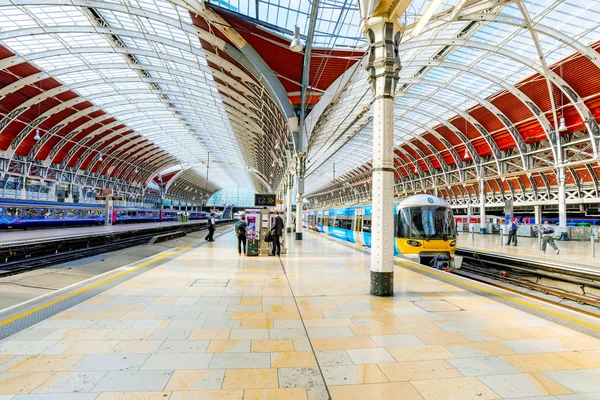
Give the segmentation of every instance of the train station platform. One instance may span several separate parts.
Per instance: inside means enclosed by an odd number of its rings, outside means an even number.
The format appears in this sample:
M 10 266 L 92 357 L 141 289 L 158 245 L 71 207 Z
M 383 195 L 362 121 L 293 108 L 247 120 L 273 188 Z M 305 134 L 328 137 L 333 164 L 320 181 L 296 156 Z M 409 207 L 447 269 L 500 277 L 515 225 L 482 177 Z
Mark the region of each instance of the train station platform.
M 558 256 L 553 249 L 548 245 L 545 254 L 540 250 L 538 238 L 518 237 L 518 245 L 505 245 L 507 237 L 496 234 L 473 234 L 461 232 L 458 236 L 457 244 L 457 248 L 514 256 L 524 259 L 536 261 L 550 262 L 561 265 L 570 266 L 576 266 L 583 269 L 587 268 L 591 268 L 595 270 L 599 269 L 600 259 L 600 248 L 596 240 L 596 257 L 592 256 L 590 241 L 564 241 L 554 240 L 560 251 Z
M 205 220 L 199 221 L 191 221 L 185 222 L 173 221 L 142 223 L 120 224 L 105 226 L 71 227 L 44 229 L 18 230 L 0 232 L 0 246 L 26 242 L 42 241 L 52 239 L 60 239 L 79 238 L 83 236 L 102 235 L 127 231 L 135 230 L 177 226 L 203 225 L 207 224 Z
M 288 253 L 280 258 L 238 256 L 233 231 L 228 231 L 211 244 L 203 241 L 170 250 L 136 265 L 125 266 L 112 277 L 76 292 L 57 294 L 57 298 L 8 319 L 0 319 L 0 335 L 6 336 L 0 343 L 0 400 L 24 400 L 209 399 L 280 400 L 364 399 L 449 400 L 488 399 L 590 400 L 600 398 L 600 321 L 527 299 L 407 262 L 399 263 L 395 273 L 395 297 L 384 298 L 369 296 L 369 255 L 316 234 L 307 233 L 303 242 L 288 241 Z

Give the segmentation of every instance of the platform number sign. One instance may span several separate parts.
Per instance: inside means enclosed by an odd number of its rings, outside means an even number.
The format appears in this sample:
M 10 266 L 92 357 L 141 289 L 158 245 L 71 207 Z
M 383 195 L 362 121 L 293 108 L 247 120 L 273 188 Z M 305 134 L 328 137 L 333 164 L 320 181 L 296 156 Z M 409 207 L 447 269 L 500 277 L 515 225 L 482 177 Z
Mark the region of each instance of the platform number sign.
M 255 194 L 255 206 L 259 207 L 270 206 L 275 206 L 276 204 L 276 195 L 274 194 Z

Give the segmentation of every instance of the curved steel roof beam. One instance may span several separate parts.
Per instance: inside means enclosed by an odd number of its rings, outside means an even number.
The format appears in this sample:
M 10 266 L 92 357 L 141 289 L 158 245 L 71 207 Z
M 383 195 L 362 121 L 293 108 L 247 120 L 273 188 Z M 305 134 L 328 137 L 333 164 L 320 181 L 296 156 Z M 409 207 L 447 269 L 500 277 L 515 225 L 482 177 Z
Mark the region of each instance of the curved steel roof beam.
M 435 39 L 431 40 L 422 40 L 406 42 L 399 46 L 399 50 L 405 50 L 427 46 L 456 46 L 468 48 L 473 48 L 501 55 L 530 68 L 537 73 L 553 81 L 554 85 L 558 87 L 571 102 L 588 128 L 588 133 L 593 146 L 594 153 L 594 157 L 598 157 L 598 145 L 597 141 L 600 136 L 600 127 L 584 102 L 574 89 L 559 76 L 551 70 L 544 71 L 543 67 L 538 66 L 536 60 L 531 60 L 523 56 L 508 49 L 482 42 L 466 39 Z
M 418 164 L 418 162 L 406 149 L 400 148 L 395 148 L 394 150 L 399 152 L 409 159 L 409 162 L 412 163 L 414 168 L 409 170 L 412 172 L 416 175 L 420 182 L 423 189 L 426 187 L 424 179 L 424 173 Z M 431 179 L 433 180 L 433 176 L 430 172 Z M 397 155 L 395 155 L 399 158 L 402 158 Z
M 412 99 L 420 100 L 423 102 L 430 102 L 454 112 L 466 120 L 473 126 L 474 126 L 488 145 L 491 151 L 497 167 L 498 172 L 502 174 L 502 167 L 499 159 L 501 158 L 501 153 L 496 143 L 487 130 L 482 126 L 480 122 L 465 111 L 454 109 L 454 106 L 432 97 L 409 93 L 403 93 L 401 97 Z M 416 104 L 414 108 L 419 107 Z M 466 131 L 464 134 L 466 140 Z M 454 124 L 448 123 L 450 125 Z M 457 127 L 456 129 L 460 131 Z
M 526 144 L 523 138 L 509 118 L 498 108 L 486 99 L 475 95 L 463 89 L 452 83 L 449 86 L 439 82 L 426 79 L 414 79 L 406 80 L 400 79 L 398 83 L 407 83 L 424 85 L 438 88 L 443 90 L 447 90 L 461 95 L 469 99 L 475 100 L 495 116 L 502 123 L 513 139 L 520 153 L 521 162 L 524 170 L 527 170 L 527 164 L 525 158 L 525 154 L 527 150 Z
M 489 81 L 497 85 L 514 96 L 524 104 L 531 112 L 542 128 L 552 148 L 553 155 L 556 156 L 556 150 L 555 143 L 551 140 L 551 136 L 554 130 L 546 116 L 529 97 L 518 88 L 503 81 L 490 74 L 480 70 L 474 66 L 470 66 L 461 64 L 444 61 L 416 61 L 411 63 L 411 65 L 420 67 L 425 66 L 438 66 L 445 68 L 456 70 L 466 73 L 471 74 Z
M 123 148 L 123 146 L 131 146 L 126 149 L 131 149 L 132 152 L 136 145 L 143 143 L 152 144 L 151 142 L 146 141 L 142 136 L 132 137 L 126 135 L 112 143 L 110 149 L 105 150 L 105 153 L 110 156 L 105 159 L 99 167 L 99 171 L 102 171 L 118 160 L 123 160 L 127 153 Z M 89 164 L 85 171 L 87 173 L 91 172 L 91 167 L 90 169 Z M 115 155 L 113 154 L 118 153 Z

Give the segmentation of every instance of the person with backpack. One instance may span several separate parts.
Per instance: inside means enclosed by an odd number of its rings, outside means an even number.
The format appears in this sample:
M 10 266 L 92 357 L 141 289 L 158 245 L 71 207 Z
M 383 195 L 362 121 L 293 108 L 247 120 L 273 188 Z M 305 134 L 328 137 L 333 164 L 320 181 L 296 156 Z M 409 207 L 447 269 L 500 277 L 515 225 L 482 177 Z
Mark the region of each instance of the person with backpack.
M 548 221 L 545 221 L 542 227 L 542 236 L 543 234 L 542 243 L 542 252 L 546 253 L 546 248 L 548 244 L 554 249 L 557 256 L 560 252 L 560 251 L 556 245 L 553 236 L 554 232 L 554 228 L 550 226 Z
M 246 254 L 246 238 L 248 225 L 243 214 L 240 219 L 234 226 L 234 230 L 237 236 L 238 250 L 239 255 Z
M 509 226 L 508 239 L 506 245 L 510 245 L 511 241 L 514 242 L 513 246 L 517 246 L 517 236 L 518 226 L 517 219 L 515 218 L 513 219 L 512 219 Z

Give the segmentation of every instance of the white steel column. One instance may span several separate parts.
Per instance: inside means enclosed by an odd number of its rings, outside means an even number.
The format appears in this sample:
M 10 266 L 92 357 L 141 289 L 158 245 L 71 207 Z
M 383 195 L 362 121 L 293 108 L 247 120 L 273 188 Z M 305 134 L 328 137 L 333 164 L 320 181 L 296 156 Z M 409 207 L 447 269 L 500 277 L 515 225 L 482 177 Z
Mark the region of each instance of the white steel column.
M 374 95 L 373 111 L 372 214 L 370 294 L 381 296 L 392 296 L 394 292 L 394 223 L 393 219 L 394 183 L 394 96 L 399 70 L 399 58 L 397 52 L 397 46 L 400 39 L 398 20 L 395 15 L 390 15 L 386 12 L 377 16 L 371 16 L 364 23 L 367 38 L 370 42 L 369 57 L 367 68 Z
M 292 216 L 292 204 L 293 198 L 292 200 L 293 184 L 293 176 L 290 174 L 288 174 L 287 179 L 287 189 L 286 212 L 286 227 L 287 233 L 292 233 L 292 225 L 293 227 L 292 221 L 293 217 Z
M 561 233 L 561 240 L 569 240 L 568 236 L 567 227 L 566 197 L 566 192 L 565 188 L 566 180 L 565 171 L 564 167 L 559 167 L 558 172 L 558 190 L 559 212 L 559 226 Z
M 486 201 L 485 180 L 480 180 L 480 186 L 479 184 L 480 190 L 480 234 L 487 234 L 486 215 L 485 209 Z
M 296 212 L 296 231 L 295 240 L 302 240 L 302 219 L 303 203 L 304 181 L 305 172 L 306 164 L 306 152 L 297 152 L 296 167 L 297 184 L 296 189 L 297 193 Z

